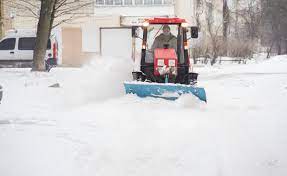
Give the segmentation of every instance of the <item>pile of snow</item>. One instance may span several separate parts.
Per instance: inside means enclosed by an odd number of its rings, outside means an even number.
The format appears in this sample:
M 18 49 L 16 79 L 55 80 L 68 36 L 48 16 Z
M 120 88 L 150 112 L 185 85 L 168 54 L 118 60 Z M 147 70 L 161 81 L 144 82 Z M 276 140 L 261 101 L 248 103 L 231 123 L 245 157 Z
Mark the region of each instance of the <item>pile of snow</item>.
M 132 63 L 128 60 L 103 58 L 80 69 L 68 68 L 56 68 L 50 73 L 31 73 L 25 69 L 0 69 L 0 83 L 4 89 L 4 98 L 0 108 L 0 175 L 10 176 L 27 175 L 60 176 L 64 175 L 75 176 L 82 175 L 86 176 L 99 175 L 105 176 L 118 175 L 132 176 L 159 175 L 189 175 L 206 176 L 213 175 L 252 176 L 256 175 L 265 176 L 275 175 L 280 176 L 287 174 L 287 114 L 286 110 L 287 88 L 287 56 L 281 56 L 270 59 L 245 65 L 220 65 L 195 68 L 200 74 L 200 85 L 206 88 L 208 103 L 199 103 L 197 99 L 192 96 L 186 95 L 175 101 L 150 98 L 139 98 L 133 95 L 124 95 L 122 82 L 131 78 Z M 61 88 L 51 88 L 47 86 L 58 82 Z
M 65 93 L 65 97 L 68 103 L 71 103 L 76 105 L 85 103 L 101 101 L 106 100 L 112 98 L 122 97 L 125 93 L 123 85 L 123 82 L 127 80 L 131 80 L 132 64 L 131 59 L 120 58 L 110 58 L 106 57 L 94 60 L 90 63 L 86 65 L 81 69 L 73 73 L 64 81 L 63 86 Z

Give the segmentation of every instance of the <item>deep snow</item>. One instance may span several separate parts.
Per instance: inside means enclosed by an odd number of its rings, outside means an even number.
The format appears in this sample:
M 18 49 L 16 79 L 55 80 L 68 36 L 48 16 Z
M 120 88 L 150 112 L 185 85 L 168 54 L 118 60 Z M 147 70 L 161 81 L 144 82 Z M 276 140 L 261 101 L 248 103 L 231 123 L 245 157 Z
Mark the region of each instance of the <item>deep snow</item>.
M 287 176 L 287 102 L 287 56 L 281 56 L 266 60 L 262 60 L 244 65 L 217 65 L 213 67 L 205 66 L 194 68 L 200 73 L 199 84 L 206 88 L 208 103 L 202 103 L 191 96 L 185 96 L 174 102 L 165 100 L 149 98 L 141 99 L 132 95 L 125 95 L 122 82 L 131 79 L 132 62 L 121 58 L 103 58 L 93 62 L 82 68 L 55 68 L 49 73 L 32 73 L 27 69 L 0 69 L 0 82 L 4 90 L 4 95 L 0 109 L 0 175 L 7 176 L 80 176 L 98 175 L 103 176 L 136 176 L 156 176 L 160 175 L 169 176 L 187 175 L 208 176 Z M 59 83 L 61 88 L 49 88 L 53 83 Z

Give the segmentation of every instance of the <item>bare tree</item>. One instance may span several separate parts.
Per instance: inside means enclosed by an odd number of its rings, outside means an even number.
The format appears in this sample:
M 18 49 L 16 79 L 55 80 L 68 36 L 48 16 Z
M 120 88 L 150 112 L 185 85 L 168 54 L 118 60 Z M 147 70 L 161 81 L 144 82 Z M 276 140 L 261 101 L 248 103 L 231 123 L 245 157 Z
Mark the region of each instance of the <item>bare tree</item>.
M 220 33 L 222 26 L 221 24 L 216 24 L 214 18 L 213 13 L 214 9 L 214 5 L 212 1 L 208 2 L 209 1 L 206 1 L 206 5 L 208 10 L 207 11 L 206 18 L 207 28 L 207 32 L 209 35 L 211 47 L 211 53 L 210 51 L 211 57 L 211 65 L 215 64 L 217 58 L 218 58 L 220 50 L 220 37 L 219 37 L 221 33 Z
M 47 47 L 47 45 L 51 30 L 53 22 L 53 17 L 55 6 L 57 0 L 42 0 L 41 3 L 40 17 L 39 20 L 37 30 L 37 34 L 35 47 L 33 55 L 33 66 L 32 71 L 45 71 L 45 63 L 44 59 Z
M 227 37 L 228 33 L 227 35 L 229 24 L 229 9 L 227 0 L 223 0 L 223 8 L 222 12 L 223 10 L 222 16 L 223 14 L 223 25 L 222 23 L 223 29 L 223 36 L 224 48 L 222 49 L 224 49 L 223 53 L 224 51 L 224 55 L 227 55 Z
M 201 31 L 204 38 L 204 42 L 198 43 L 192 50 L 192 56 L 195 64 L 197 62 L 197 58 L 200 57 L 205 57 L 204 63 L 207 63 L 210 58 L 212 66 L 216 61 L 219 55 L 223 54 L 222 41 L 223 30 L 222 25 L 223 27 L 223 22 L 219 22 L 216 20 L 218 16 L 215 16 L 218 14 L 217 7 L 215 7 L 215 5 L 214 1 L 206 0 L 197 0 L 196 3 L 196 11 L 195 15 L 197 24 L 199 26 Z
M 250 58 L 257 49 L 260 43 L 261 31 L 262 30 L 261 26 L 262 18 L 260 4 L 260 0 L 234 0 L 231 6 L 229 3 L 228 5 L 227 0 L 223 0 L 223 21 L 222 28 L 223 34 L 222 45 L 223 55 L 225 55 L 233 57 Z M 229 34 L 228 31 L 232 31 Z
M 69 22 L 74 20 L 75 19 L 82 17 L 88 14 L 92 14 L 93 12 L 93 6 L 94 0 L 57 0 L 56 3 L 54 16 L 54 20 L 55 24 L 54 23 L 53 27 L 60 25 L 60 24 Z M 39 19 L 41 4 L 41 0 L 4 0 L 5 4 L 7 4 L 8 5 L 10 9 L 15 9 L 17 12 L 17 16 L 26 17 L 31 17 L 37 20 Z
M 195 16 L 197 25 L 200 30 L 201 28 L 201 22 L 200 18 L 203 14 L 203 0 L 196 0 L 196 9 Z
M 234 22 L 234 37 L 237 39 L 239 39 L 239 29 L 238 31 L 239 23 L 239 17 L 238 13 L 235 13 Z M 234 8 L 235 6 L 235 12 L 237 12 L 239 4 L 239 0 L 235 0 L 234 5 L 235 3 Z M 232 14 L 232 11 L 229 12 Z
M 11 7 L 17 9 L 21 15 L 21 13 L 27 16 L 32 17 L 38 20 L 37 30 L 36 45 L 34 50 L 33 63 L 33 67 L 32 71 L 45 71 L 45 54 L 49 37 L 53 28 L 63 23 L 69 22 L 74 19 L 81 16 L 83 13 L 80 11 L 86 7 L 93 5 L 94 1 L 92 0 L 32 0 L 5 0 L 10 1 Z
M 220 25 L 216 26 L 214 26 L 215 28 L 214 30 L 212 26 L 213 24 L 209 22 L 207 24 L 207 30 L 210 36 L 211 44 L 211 65 L 215 64 L 220 52 L 220 47 L 221 43 L 219 35 L 220 31 L 219 33 L 221 27 Z
M 41 0 L 41 5 L 40 16 L 38 24 L 36 42 L 36 46 L 34 50 L 33 61 L 33 71 L 45 71 L 45 55 L 47 47 L 48 39 L 51 33 L 52 28 L 62 23 L 72 19 L 74 17 L 73 14 L 70 18 L 66 19 L 61 19 L 58 23 L 54 24 L 55 17 L 56 18 L 60 18 L 65 15 L 74 10 L 78 10 L 84 6 L 79 6 L 79 4 L 75 5 L 75 1 L 61 0 Z
M 277 53 L 278 55 L 287 53 L 287 21 L 286 17 L 287 13 L 287 4 L 285 0 L 262 0 L 262 6 L 263 10 L 262 14 L 264 18 L 263 25 L 264 29 L 264 36 L 263 36 L 267 44 L 269 44 L 268 54 L 267 57 L 271 56 L 270 55 L 270 52 L 272 52 L 273 47 L 276 47 Z M 286 49 L 284 52 L 283 50 L 284 44 Z
M 246 31 L 241 31 L 241 32 L 245 32 L 244 35 L 240 34 L 240 38 L 244 37 L 248 38 L 253 41 L 255 39 L 260 37 L 260 33 L 262 18 L 262 12 L 260 6 L 260 2 L 257 0 L 251 0 L 247 1 L 243 0 L 236 0 L 236 9 L 230 10 L 231 14 L 235 15 L 235 29 L 238 34 L 238 27 L 239 29 L 241 25 L 244 30 Z

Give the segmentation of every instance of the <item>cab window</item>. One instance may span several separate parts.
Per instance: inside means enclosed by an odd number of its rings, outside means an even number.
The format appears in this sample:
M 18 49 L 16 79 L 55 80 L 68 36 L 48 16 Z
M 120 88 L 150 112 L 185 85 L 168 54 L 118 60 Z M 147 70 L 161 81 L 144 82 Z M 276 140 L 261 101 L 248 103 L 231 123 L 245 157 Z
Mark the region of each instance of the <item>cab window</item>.
M 21 50 L 34 50 L 35 46 L 36 38 L 34 37 L 23 37 L 25 38 L 20 38 L 19 40 L 18 49 Z M 49 38 L 48 42 L 47 49 L 51 49 L 51 42 Z
M 0 42 L 0 50 L 14 50 L 15 48 L 16 39 L 14 38 L 7 38 L 9 39 L 4 39 L 4 40 Z

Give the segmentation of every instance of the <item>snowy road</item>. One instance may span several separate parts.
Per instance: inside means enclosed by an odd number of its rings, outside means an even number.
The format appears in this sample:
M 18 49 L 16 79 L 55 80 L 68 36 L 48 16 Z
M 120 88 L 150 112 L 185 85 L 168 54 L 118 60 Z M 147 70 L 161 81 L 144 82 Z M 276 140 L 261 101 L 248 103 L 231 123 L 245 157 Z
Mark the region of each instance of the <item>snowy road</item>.
M 130 77 L 131 65 L 117 60 L 111 60 L 107 62 L 99 61 L 82 69 L 62 68 L 53 69 L 51 73 L 31 73 L 25 69 L 0 69 L 0 83 L 4 89 L 3 101 L 0 105 L 0 175 L 7 176 L 80 176 L 90 176 L 94 175 L 107 176 L 156 176 L 160 175 L 169 176 L 232 176 L 283 176 L 287 175 L 287 65 L 287 55 L 264 61 L 243 65 L 234 65 L 196 68 L 200 75 L 200 85 L 206 88 L 208 104 L 201 103 L 189 96 L 185 96 L 174 102 L 151 98 L 141 99 L 131 95 L 124 95 L 122 82 Z M 61 88 L 49 88 L 53 83 L 59 83 Z

